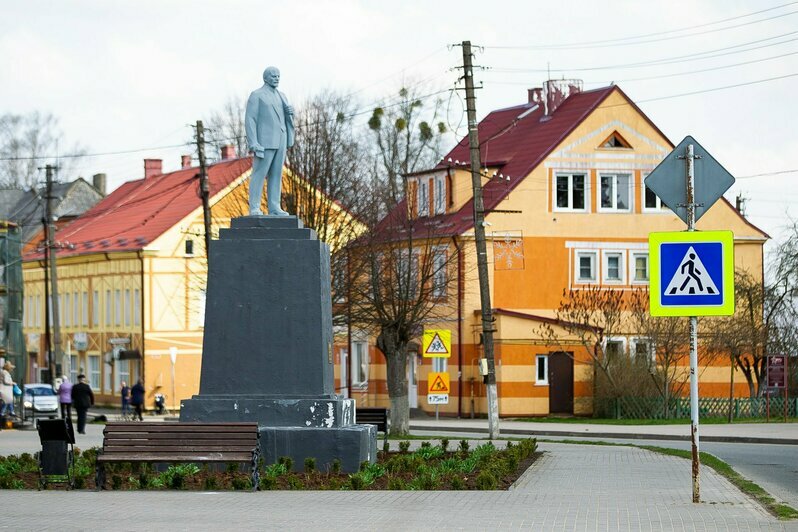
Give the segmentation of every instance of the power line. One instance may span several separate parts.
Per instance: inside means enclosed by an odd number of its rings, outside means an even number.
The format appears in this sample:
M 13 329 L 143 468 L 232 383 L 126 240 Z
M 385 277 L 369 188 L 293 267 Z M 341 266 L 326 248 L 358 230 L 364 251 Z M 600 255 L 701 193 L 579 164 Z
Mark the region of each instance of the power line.
M 496 49 L 576 49 L 588 47 L 619 46 L 624 45 L 623 41 L 637 40 L 651 37 L 655 37 L 695 29 L 701 28 L 741 19 L 786 7 L 796 4 L 797 2 L 790 2 L 784 4 L 746 14 L 710 22 L 676 29 L 605 40 L 587 41 L 549 45 L 505 46 L 485 46 L 485 48 Z M 671 38 L 677 38 L 686 37 L 743 26 L 782 17 L 796 13 L 795 11 L 786 14 L 778 15 L 777 16 L 719 29 L 682 36 L 676 36 Z M 644 42 L 656 42 L 654 41 L 639 42 L 627 43 L 630 44 L 641 44 Z
M 785 170 L 763 173 L 744 176 L 738 176 L 737 179 L 745 179 L 761 177 L 779 175 L 794 173 L 798 173 L 798 169 L 793 169 L 789 170 Z
M 701 60 L 746 52 L 796 41 L 798 37 L 774 43 L 752 47 L 747 49 L 730 51 L 736 48 L 740 48 L 796 34 L 798 30 L 790 32 L 752 41 L 711 50 L 689 54 L 633 63 L 613 65 L 606 65 L 595 67 L 572 68 L 542 69 L 495 68 L 490 69 L 497 72 L 514 73 L 547 72 L 551 71 L 560 72 L 574 72 L 631 68 L 636 68 Z

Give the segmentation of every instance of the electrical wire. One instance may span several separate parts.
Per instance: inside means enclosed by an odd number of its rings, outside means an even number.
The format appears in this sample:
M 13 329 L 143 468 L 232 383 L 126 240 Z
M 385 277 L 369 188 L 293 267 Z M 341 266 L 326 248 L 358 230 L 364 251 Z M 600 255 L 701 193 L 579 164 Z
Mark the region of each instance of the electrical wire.
M 701 28 L 741 19 L 797 4 L 798 2 L 790 2 L 788 3 L 757 11 L 737 16 L 706 23 L 689 26 L 676 29 L 605 40 L 587 41 L 568 43 L 541 45 L 513 46 L 484 46 L 484 48 L 495 49 L 581 49 L 593 47 L 598 47 L 611 46 L 611 43 L 619 43 L 615 46 L 623 45 L 624 41 L 637 40 L 654 37 Z M 723 31 L 723 30 L 778 18 L 796 13 L 795 11 L 789 13 L 725 28 L 709 31 Z M 632 44 L 642 44 L 639 42 L 629 43 Z M 680 38 L 683 36 L 677 36 L 673 38 Z

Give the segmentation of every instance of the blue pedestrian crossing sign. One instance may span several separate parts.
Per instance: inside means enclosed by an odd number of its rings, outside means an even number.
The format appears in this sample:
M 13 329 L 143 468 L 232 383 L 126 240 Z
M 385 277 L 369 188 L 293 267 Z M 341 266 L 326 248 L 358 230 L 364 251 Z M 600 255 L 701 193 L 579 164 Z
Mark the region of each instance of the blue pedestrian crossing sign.
M 651 233 L 649 237 L 649 249 L 651 269 L 650 286 L 650 311 L 652 316 L 721 316 L 734 314 L 734 254 L 733 233 L 729 231 L 694 231 L 690 232 L 673 232 Z

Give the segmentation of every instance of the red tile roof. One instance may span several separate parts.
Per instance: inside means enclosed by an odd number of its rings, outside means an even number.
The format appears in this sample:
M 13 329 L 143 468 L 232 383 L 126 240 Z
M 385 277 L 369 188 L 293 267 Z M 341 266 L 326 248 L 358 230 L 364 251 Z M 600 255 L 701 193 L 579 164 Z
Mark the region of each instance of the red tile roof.
M 173 172 L 125 183 L 67 226 L 55 233 L 57 242 L 70 247 L 58 249 L 58 257 L 97 253 L 141 250 L 201 205 L 199 193 L 199 168 L 187 168 Z M 211 197 L 223 190 L 251 167 L 251 157 L 221 161 L 209 167 L 208 174 Z M 34 250 L 24 255 L 24 260 L 41 259 L 41 253 Z
M 631 101 L 616 85 L 570 95 L 552 114 L 548 120 L 540 121 L 544 114 L 543 105 L 532 111 L 536 104 L 529 103 L 490 112 L 479 124 L 480 153 L 483 166 L 498 167 L 499 172 L 510 179 L 492 178 L 483 188 L 484 207 L 487 213 L 494 208 L 537 166 L 592 112 L 615 90 Z M 432 232 L 438 236 L 460 234 L 473 227 L 473 200 L 469 200 L 458 212 L 426 218 L 426 227 L 438 226 Z M 470 162 L 468 140 L 467 136 L 443 158 L 433 171 L 461 166 L 455 165 L 453 161 Z M 406 211 L 406 201 L 402 201 L 378 226 L 377 231 L 391 230 Z M 643 114 L 635 105 L 631 103 L 633 107 Z

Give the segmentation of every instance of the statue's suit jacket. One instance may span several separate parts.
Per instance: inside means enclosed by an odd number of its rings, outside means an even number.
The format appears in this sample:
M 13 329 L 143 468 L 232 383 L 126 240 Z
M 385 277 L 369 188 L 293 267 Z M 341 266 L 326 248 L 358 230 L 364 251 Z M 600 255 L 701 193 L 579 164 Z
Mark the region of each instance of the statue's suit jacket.
M 267 149 L 277 149 L 281 148 L 282 135 L 286 135 L 286 147 L 291 147 L 294 143 L 294 126 L 292 117 L 288 112 L 288 104 L 284 94 L 274 89 L 275 93 L 279 96 L 279 102 L 275 103 L 267 91 L 272 91 L 270 87 L 264 86 L 252 92 L 247 103 L 245 119 L 245 126 L 249 148 L 253 151 L 258 148 Z

